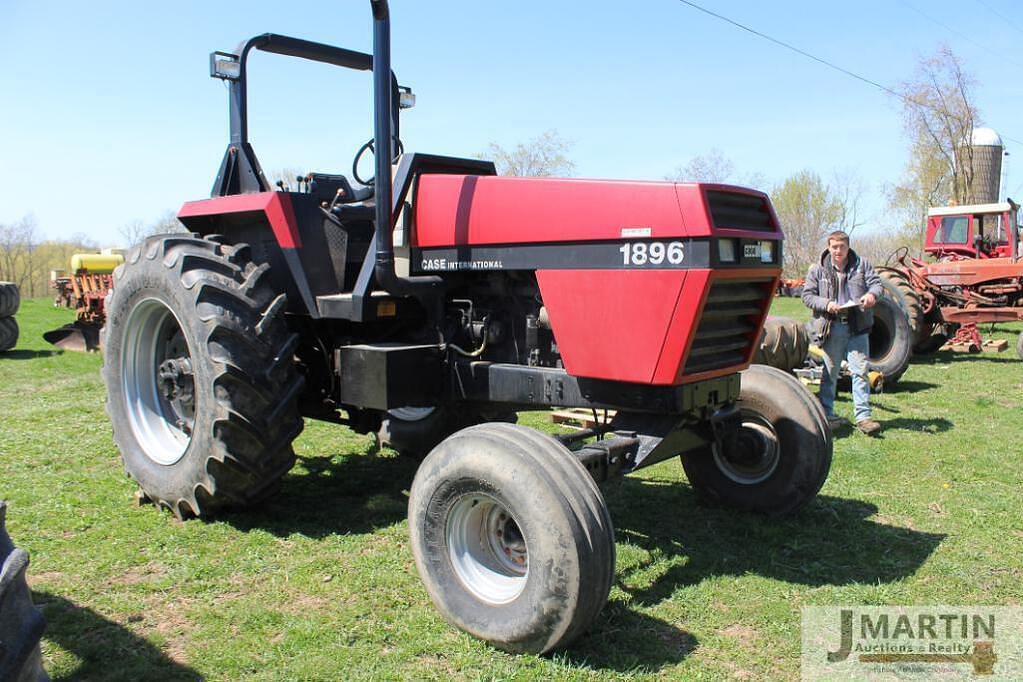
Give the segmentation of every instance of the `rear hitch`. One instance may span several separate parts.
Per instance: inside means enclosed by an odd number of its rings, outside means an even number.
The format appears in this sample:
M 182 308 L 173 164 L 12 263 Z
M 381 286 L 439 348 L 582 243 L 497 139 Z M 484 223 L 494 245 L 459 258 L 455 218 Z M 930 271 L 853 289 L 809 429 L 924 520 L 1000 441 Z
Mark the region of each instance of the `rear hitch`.
M 635 432 L 615 431 L 615 437 L 587 444 L 572 453 L 576 456 L 598 484 L 612 477 L 626 473 L 632 469 L 642 443 Z

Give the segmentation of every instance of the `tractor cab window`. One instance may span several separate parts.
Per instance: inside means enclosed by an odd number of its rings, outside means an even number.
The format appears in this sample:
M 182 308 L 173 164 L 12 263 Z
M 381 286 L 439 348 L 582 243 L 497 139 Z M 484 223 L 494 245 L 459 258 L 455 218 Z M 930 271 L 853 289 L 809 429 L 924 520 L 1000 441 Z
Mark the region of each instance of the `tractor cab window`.
M 935 242 L 945 244 L 967 244 L 969 235 L 969 216 L 949 216 L 943 218 L 941 224 L 939 231 L 936 235 Z
M 986 214 L 981 216 L 980 233 L 986 240 L 993 244 L 1005 243 L 1008 239 L 1006 226 L 1005 226 L 1002 214 Z

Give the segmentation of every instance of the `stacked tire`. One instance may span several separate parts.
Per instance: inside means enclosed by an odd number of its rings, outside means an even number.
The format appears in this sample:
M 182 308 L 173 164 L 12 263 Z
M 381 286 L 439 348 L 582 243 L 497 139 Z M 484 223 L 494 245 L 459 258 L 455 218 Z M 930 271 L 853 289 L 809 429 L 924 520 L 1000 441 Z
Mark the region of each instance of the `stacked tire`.
M 16 682 L 35 682 L 49 679 L 42 667 L 42 658 L 39 644 L 45 625 L 44 617 L 32 603 L 30 590 L 24 576 L 29 563 L 28 554 L 23 550 L 15 547 L 5 529 L 6 502 L 0 501 L 0 680 Z
M 20 306 L 20 292 L 18 286 L 12 282 L 0 282 L 0 353 L 8 351 L 14 348 L 18 340 L 19 334 L 19 328 L 14 317 Z

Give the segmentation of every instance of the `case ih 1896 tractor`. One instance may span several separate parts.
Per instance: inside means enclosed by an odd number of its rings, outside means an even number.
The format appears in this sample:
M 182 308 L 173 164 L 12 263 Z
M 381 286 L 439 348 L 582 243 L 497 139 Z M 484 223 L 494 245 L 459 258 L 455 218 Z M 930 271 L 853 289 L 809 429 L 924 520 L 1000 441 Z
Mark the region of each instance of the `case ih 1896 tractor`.
M 211 73 L 230 85 L 231 138 L 209 199 L 185 203 L 178 217 L 194 234 L 150 237 L 116 270 L 104 341 L 108 409 L 126 470 L 149 499 L 186 518 L 261 501 L 274 491 L 295 460 L 292 444 L 307 417 L 330 421 L 379 436 L 398 450 L 424 457 L 412 485 L 409 506 L 411 543 L 418 570 L 436 606 L 455 626 L 508 650 L 542 652 L 566 643 L 588 626 L 605 603 L 614 574 L 615 534 L 597 482 L 678 456 L 695 490 L 733 508 L 776 514 L 792 512 L 814 497 L 827 477 L 833 448 L 823 411 L 796 379 L 776 369 L 748 365 L 780 275 L 782 234 L 767 196 L 751 190 L 713 185 L 497 177 L 491 162 L 402 152 L 397 114 L 412 98 L 391 73 L 387 0 L 373 1 L 374 55 L 271 34 L 247 40 L 236 52 L 211 55 Z M 299 192 L 271 191 L 246 136 L 246 59 L 252 48 L 373 72 L 374 127 L 375 177 L 362 185 L 340 175 L 309 173 Z M 552 406 L 617 410 L 611 424 L 558 438 L 513 424 L 515 412 Z
M 916 334 L 914 350 L 919 353 L 932 353 L 949 340 L 975 351 L 981 350 L 982 341 L 977 324 L 1023 320 L 1023 265 L 1016 203 L 1010 200 L 1004 203 L 943 207 L 929 209 L 926 230 L 925 252 L 935 260 L 929 262 L 909 257 L 906 249 L 896 255 L 897 266 L 879 269 L 886 285 L 886 291 L 905 311 Z M 1023 334 L 1017 338 L 1017 353 L 1023 360 Z

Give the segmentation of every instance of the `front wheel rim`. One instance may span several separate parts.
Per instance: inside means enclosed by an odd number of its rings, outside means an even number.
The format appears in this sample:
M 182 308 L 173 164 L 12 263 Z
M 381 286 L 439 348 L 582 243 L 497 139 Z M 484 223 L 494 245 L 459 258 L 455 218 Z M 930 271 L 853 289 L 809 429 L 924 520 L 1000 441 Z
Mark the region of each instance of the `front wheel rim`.
M 525 588 L 529 573 L 528 550 L 525 539 L 515 519 L 505 507 L 494 498 L 484 493 L 473 493 L 461 497 L 454 503 L 448 516 L 445 533 L 450 561 L 456 575 L 469 592 L 482 601 L 492 604 L 506 604 L 518 597 Z
M 179 320 L 165 304 L 154 297 L 140 301 L 133 309 L 124 324 L 125 332 L 121 358 L 123 392 L 129 424 L 133 435 L 145 456 L 157 464 L 173 465 L 183 457 L 190 441 L 196 413 L 192 359 Z
M 729 452 L 722 452 L 723 448 L 716 443 L 713 449 L 713 458 L 719 470 L 732 481 L 742 485 L 753 485 L 761 483 L 771 477 L 777 468 L 780 461 L 781 446 L 778 435 L 770 421 L 760 415 L 743 413 L 741 426 L 734 442 L 734 446 Z

